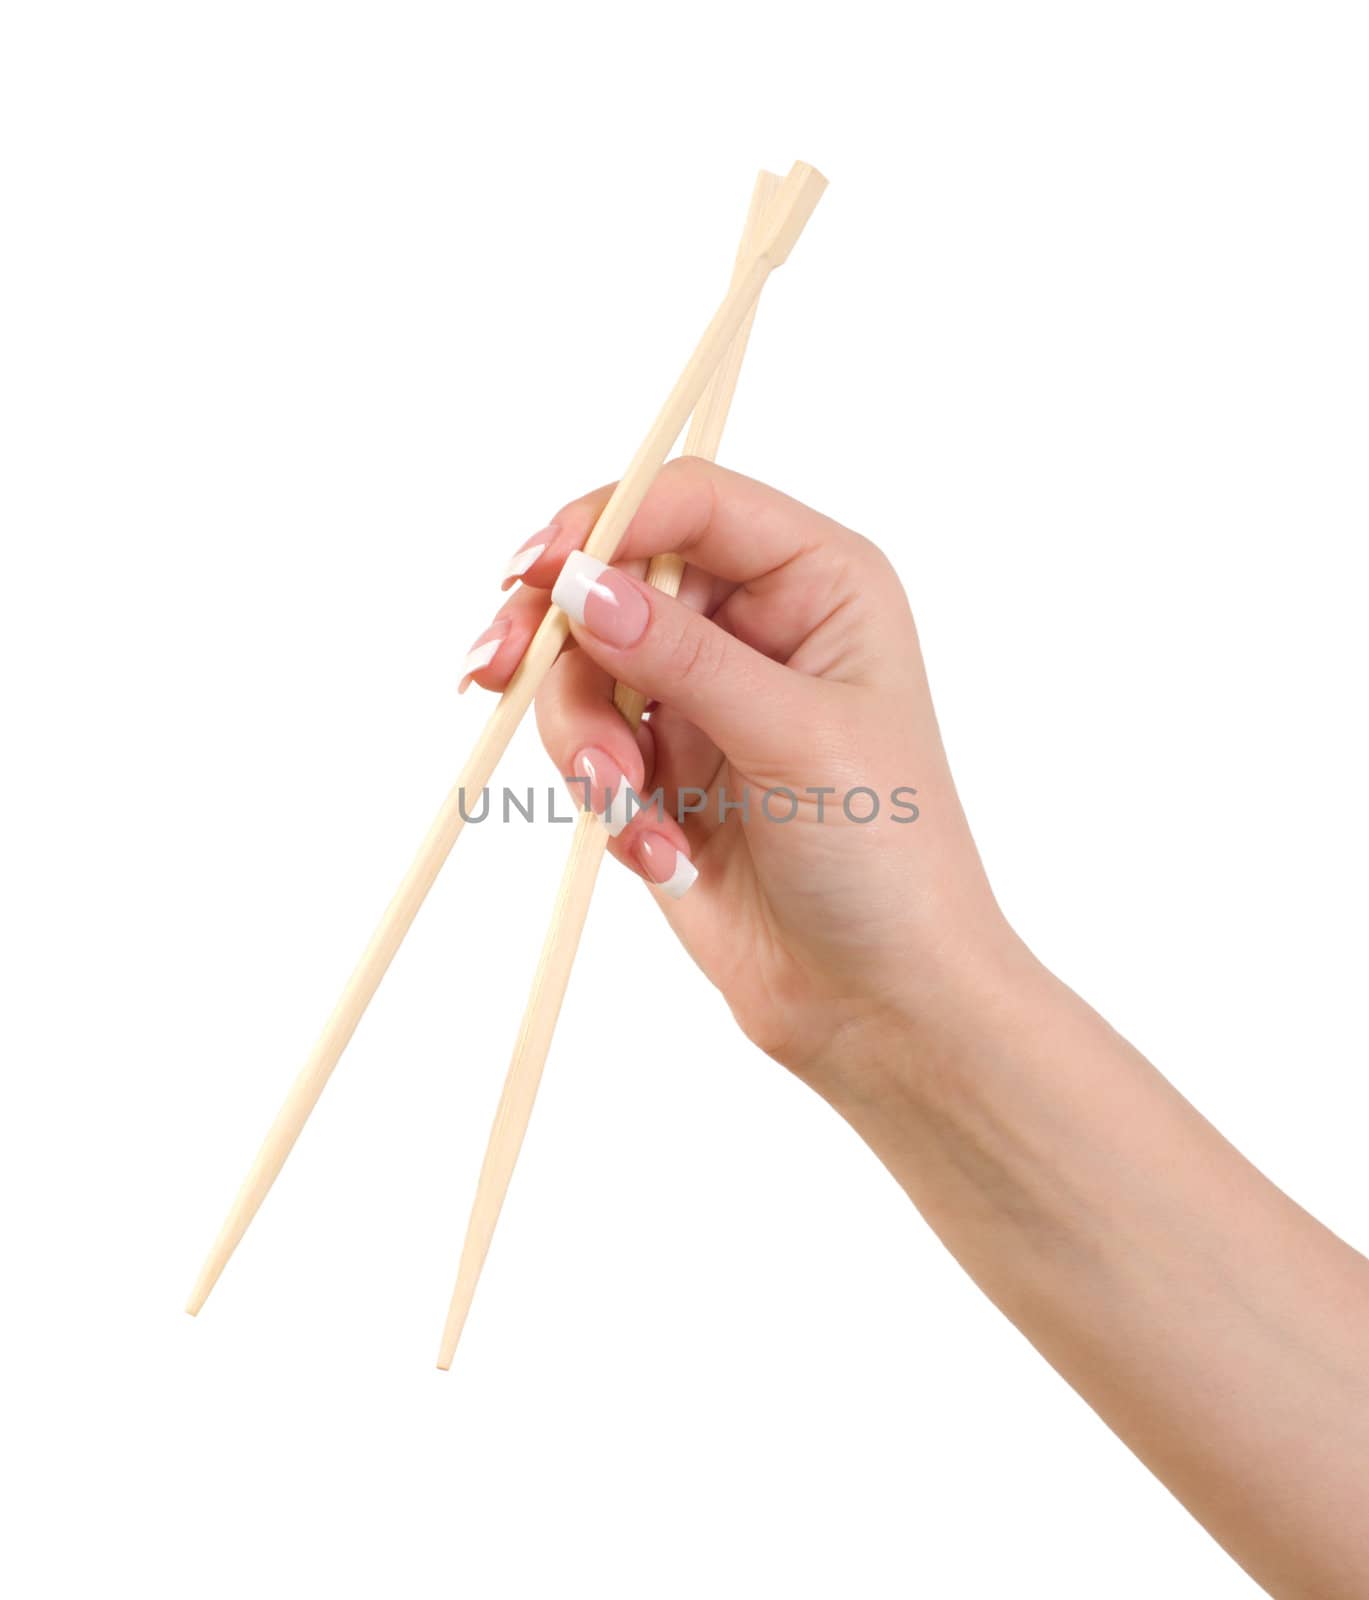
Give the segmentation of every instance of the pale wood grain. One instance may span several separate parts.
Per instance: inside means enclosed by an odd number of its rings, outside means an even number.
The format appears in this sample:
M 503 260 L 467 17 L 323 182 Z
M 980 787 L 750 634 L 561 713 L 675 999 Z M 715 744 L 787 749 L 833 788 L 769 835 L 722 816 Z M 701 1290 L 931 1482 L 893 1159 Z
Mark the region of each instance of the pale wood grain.
M 185 1309 L 194 1316 L 201 1308 L 270 1189 L 462 829 L 464 796 L 474 805 L 569 633 L 565 614 L 553 606 L 541 624 L 350 978 L 333 1012 L 295 1080 L 262 1145 L 199 1274 Z M 591 533 L 585 548 L 604 562 L 611 560 L 631 519 L 737 333 L 750 315 L 770 271 L 784 262 L 822 194 L 826 180 L 808 165 L 796 162 L 779 190 L 754 254 L 736 277 Z
M 489 1139 L 477 1186 L 438 1357 L 438 1368 L 448 1369 L 466 1320 L 526 1132 L 609 835 L 600 817 L 590 810 L 579 817 Z M 754 302 L 695 410 L 685 444 L 685 453 L 714 459 L 734 393 L 755 309 Z M 737 277 L 745 273 L 781 180 L 764 171 L 757 179 L 735 269 Z M 647 582 L 670 595 L 678 593 L 685 564 L 674 553 L 655 557 L 648 566 Z M 615 688 L 615 703 L 633 729 L 641 719 L 645 701 L 640 692 L 620 683 Z

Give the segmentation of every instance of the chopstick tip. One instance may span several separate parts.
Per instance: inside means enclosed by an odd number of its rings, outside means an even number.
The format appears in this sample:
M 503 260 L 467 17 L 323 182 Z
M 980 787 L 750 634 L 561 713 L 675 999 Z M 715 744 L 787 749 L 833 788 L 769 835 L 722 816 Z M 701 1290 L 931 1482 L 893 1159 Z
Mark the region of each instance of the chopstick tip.
M 203 1307 L 218 1279 L 218 1271 L 211 1271 L 211 1264 L 207 1263 L 193 1287 L 184 1309 L 187 1314 L 194 1318 Z

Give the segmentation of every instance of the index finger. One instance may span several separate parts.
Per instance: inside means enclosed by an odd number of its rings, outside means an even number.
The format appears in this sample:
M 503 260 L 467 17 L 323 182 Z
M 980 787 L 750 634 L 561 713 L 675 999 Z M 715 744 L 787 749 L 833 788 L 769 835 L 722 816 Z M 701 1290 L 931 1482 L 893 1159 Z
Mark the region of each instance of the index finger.
M 667 464 L 655 479 L 633 519 L 614 558 L 615 563 L 672 552 L 727 583 L 751 583 L 806 556 L 819 553 L 854 555 L 866 542 L 844 526 L 764 484 L 697 457 L 680 457 Z M 610 484 L 566 505 L 537 539 L 543 546 L 519 575 L 528 586 L 551 589 L 570 550 L 582 547 L 614 489 Z

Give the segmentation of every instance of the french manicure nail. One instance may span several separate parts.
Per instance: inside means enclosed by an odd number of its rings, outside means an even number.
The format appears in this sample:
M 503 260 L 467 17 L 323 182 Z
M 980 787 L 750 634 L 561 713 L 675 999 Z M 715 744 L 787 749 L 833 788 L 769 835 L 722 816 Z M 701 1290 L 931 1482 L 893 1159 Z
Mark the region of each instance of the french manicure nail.
M 632 579 L 582 551 L 573 551 L 566 559 L 552 592 L 553 602 L 600 640 L 617 648 L 626 648 L 638 642 L 646 630 L 650 614 L 648 601 L 640 588 Z
M 529 539 L 515 552 L 506 569 L 501 584 L 501 589 L 507 589 L 527 572 L 545 551 L 552 541 L 557 530 L 556 525 L 552 524 Z
M 469 686 L 473 676 L 491 663 L 508 634 L 511 626 L 510 618 L 499 618 L 476 639 L 461 664 L 458 693 L 463 694 Z
M 651 882 L 672 899 L 680 899 L 697 880 L 698 872 L 688 857 L 663 835 L 648 832 L 637 842 L 636 853 L 643 870 Z
M 588 803 L 586 807 L 600 815 L 610 835 L 616 838 L 626 828 L 629 818 L 627 811 L 628 779 L 618 763 L 599 747 L 588 747 L 577 753 L 572 764 L 574 776 L 584 782 L 574 785 L 578 796 L 583 802 L 587 792 Z

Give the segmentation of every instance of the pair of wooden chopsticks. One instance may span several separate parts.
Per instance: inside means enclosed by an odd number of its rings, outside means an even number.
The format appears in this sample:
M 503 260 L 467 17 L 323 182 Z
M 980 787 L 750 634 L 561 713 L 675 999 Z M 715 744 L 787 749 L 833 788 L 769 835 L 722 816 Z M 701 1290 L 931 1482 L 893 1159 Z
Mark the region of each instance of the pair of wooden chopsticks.
M 185 1309 L 198 1314 L 270 1189 L 463 827 L 462 797 L 481 791 L 570 633 L 566 614 L 553 605 L 541 623 L 349 980 L 327 1024 L 292 1085 L 204 1262 Z M 585 543 L 587 553 L 610 563 L 633 516 L 687 421 L 695 413 L 686 449 L 711 457 L 716 451 L 758 298 L 770 272 L 785 262 L 827 184 L 813 167 L 797 162 L 782 182 L 765 173 L 759 178 L 731 286 Z M 602 820 L 587 812 L 579 822 L 486 1153 L 441 1348 L 438 1365 L 448 1367 L 466 1316 L 527 1125 L 607 839 Z M 683 564 L 669 555 L 651 562 L 648 580 L 671 594 L 678 589 Z M 633 726 L 642 714 L 642 700 L 620 685 L 615 702 Z
M 580 815 L 482 1165 L 438 1358 L 439 1368 L 450 1367 L 524 1138 L 609 835 L 602 819 L 589 809 Z M 686 439 L 685 453 L 714 459 L 735 389 L 755 309 L 754 303 L 694 412 Z M 757 179 L 734 273 L 741 276 L 780 179 L 762 170 Z M 678 593 L 685 565 L 678 555 L 666 554 L 651 559 L 646 581 L 669 595 Z M 634 731 L 646 704 L 640 692 L 618 683 L 614 703 Z

